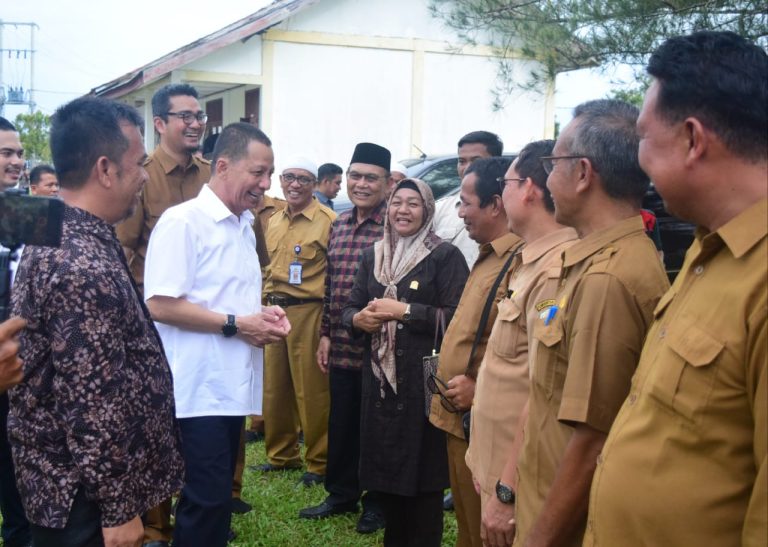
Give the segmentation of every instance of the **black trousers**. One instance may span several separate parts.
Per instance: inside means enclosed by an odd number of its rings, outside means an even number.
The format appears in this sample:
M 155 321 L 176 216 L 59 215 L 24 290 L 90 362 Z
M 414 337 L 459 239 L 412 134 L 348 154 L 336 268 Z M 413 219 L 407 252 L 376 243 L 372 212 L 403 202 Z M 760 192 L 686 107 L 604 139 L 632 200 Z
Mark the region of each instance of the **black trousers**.
M 328 495 L 325 501 L 331 505 L 344 505 L 357 503 L 361 496 L 359 477 L 361 393 L 362 387 L 362 372 L 358 369 L 344 369 L 330 366 L 329 373 L 330 404 L 328 431 L 328 449 L 325 486 Z M 363 511 L 382 512 L 376 493 L 368 492 L 362 498 Z
M 185 463 L 185 483 L 177 505 L 174 535 L 174 545 L 181 547 L 226 547 L 231 520 L 231 489 L 238 450 L 243 417 L 219 416 L 206 416 L 179 419 L 182 441 L 182 451 Z
M 403 496 L 385 493 L 379 493 L 380 501 L 386 521 L 384 540 L 384 547 L 440 547 L 443 533 L 443 492 L 437 492 L 423 493 L 416 496 Z
M 0 532 L 5 546 L 12 547 L 26 545 L 30 542 L 30 526 L 26 517 L 16 482 L 13 461 L 7 431 L 7 421 L 9 410 L 9 401 L 6 393 L 1 393 L 0 398 L 0 511 L 2 515 L 2 525 Z
M 46 528 L 32 524 L 31 529 L 32 539 L 34 547 L 102 547 L 104 543 L 101 527 L 101 514 L 96 502 L 87 499 L 82 488 L 77 493 L 72 504 L 65 529 Z

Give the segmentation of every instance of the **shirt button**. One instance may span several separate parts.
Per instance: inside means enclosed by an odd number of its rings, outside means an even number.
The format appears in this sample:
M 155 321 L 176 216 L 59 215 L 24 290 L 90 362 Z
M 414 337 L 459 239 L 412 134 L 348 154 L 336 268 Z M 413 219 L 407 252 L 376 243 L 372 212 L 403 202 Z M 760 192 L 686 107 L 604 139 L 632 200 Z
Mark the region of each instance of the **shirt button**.
M 705 268 L 701 265 L 699 265 L 695 267 L 694 270 L 695 275 L 700 275 L 703 273 L 704 269 Z
M 397 325 L 397 329 L 400 330 L 404 329 L 403 328 L 403 324 L 402 323 L 398 323 Z
M 401 356 L 403 355 L 403 351 L 402 349 L 398 349 L 397 351 L 396 349 L 396 354 L 397 356 Z
M 396 406 L 397 410 L 402 411 L 404 407 L 403 403 L 398 403 Z
M 636 403 L 637 399 L 637 395 L 634 393 L 632 393 L 629 397 L 629 403 L 630 405 L 634 405 Z
M 377 408 L 381 408 L 382 405 L 380 401 L 376 401 L 374 406 Z
M 662 339 L 666 337 L 667 331 L 666 327 L 662 327 L 659 332 L 659 338 Z

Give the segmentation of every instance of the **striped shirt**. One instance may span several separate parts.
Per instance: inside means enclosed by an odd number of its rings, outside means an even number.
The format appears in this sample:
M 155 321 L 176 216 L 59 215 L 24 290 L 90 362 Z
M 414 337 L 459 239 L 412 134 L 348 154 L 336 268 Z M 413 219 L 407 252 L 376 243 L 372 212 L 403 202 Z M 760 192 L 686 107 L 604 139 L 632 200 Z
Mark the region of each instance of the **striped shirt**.
M 343 308 L 347 303 L 364 250 L 383 237 L 383 227 L 386 210 L 386 201 L 381 202 L 364 221 L 358 222 L 356 208 L 344 212 L 333 222 L 327 252 L 327 274 L 325 284 L 325 293 L 320 335 L 329 337 L 331 341 L 329 361 L 330 366 L 348 369 L 361 369 L 363 354 L 362 339 L 356 340 L 352 338 L 341 322 Z

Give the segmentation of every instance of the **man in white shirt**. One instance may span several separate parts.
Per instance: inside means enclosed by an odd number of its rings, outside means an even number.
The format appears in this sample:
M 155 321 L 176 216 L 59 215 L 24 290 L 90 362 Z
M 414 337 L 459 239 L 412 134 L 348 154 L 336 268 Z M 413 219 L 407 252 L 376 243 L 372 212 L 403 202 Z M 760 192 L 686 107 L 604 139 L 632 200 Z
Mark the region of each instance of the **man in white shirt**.
M 186 469 L 185 484 L 177 507 L 174 545 L 224 547 L 229 532 L 232 481 L 243 417 L 249 414 L 261 414 L 262 395 L 263 345 L 284 338 L 291 328 L 283 310 L 277 306 L 261 308 L 261 274 L 252 226 L 254 218 L 250 210 L 260 204 L 274 170 L 274 158 L 269 138 L 252 124 L 236 123 L 225 127 L 214 149 L 212 178 L 196 198 L 169 209 L 163 214 L 150 236 L 145 269 L 145 299 L 158 327 L 173 374 L 177 416 L 180 424 Z

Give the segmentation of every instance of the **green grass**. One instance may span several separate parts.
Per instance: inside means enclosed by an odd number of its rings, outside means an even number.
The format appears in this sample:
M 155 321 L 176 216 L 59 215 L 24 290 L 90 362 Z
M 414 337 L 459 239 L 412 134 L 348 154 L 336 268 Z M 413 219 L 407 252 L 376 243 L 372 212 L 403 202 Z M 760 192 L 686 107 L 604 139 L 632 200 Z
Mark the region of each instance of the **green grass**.
M 341 515 L 321 520 L 298 519 L 298 511 L 303 508 L 321 503 L 327 494 L 321 484 L 309 489 L 299 484 L 302 471 L 260 473 L 246 468 L 244 473 L 242 498 L 253 505 L 253 511 L 244 515 L 233 515 L 232 526 L 238 536 L 230 545 L 234 547 L 277 546 L 315 546 L 320 547 L 383 546 L 383 531 L 370 535 L 361 535 L 354 530 L 358 515 L 353 514 Z M 246 445 L 246 466 L 266 462 L 264 442 Z M 444 523 L 443 546 L 454 546 L 456 541 L 456 525 L 454 513 L 444 513 Z

